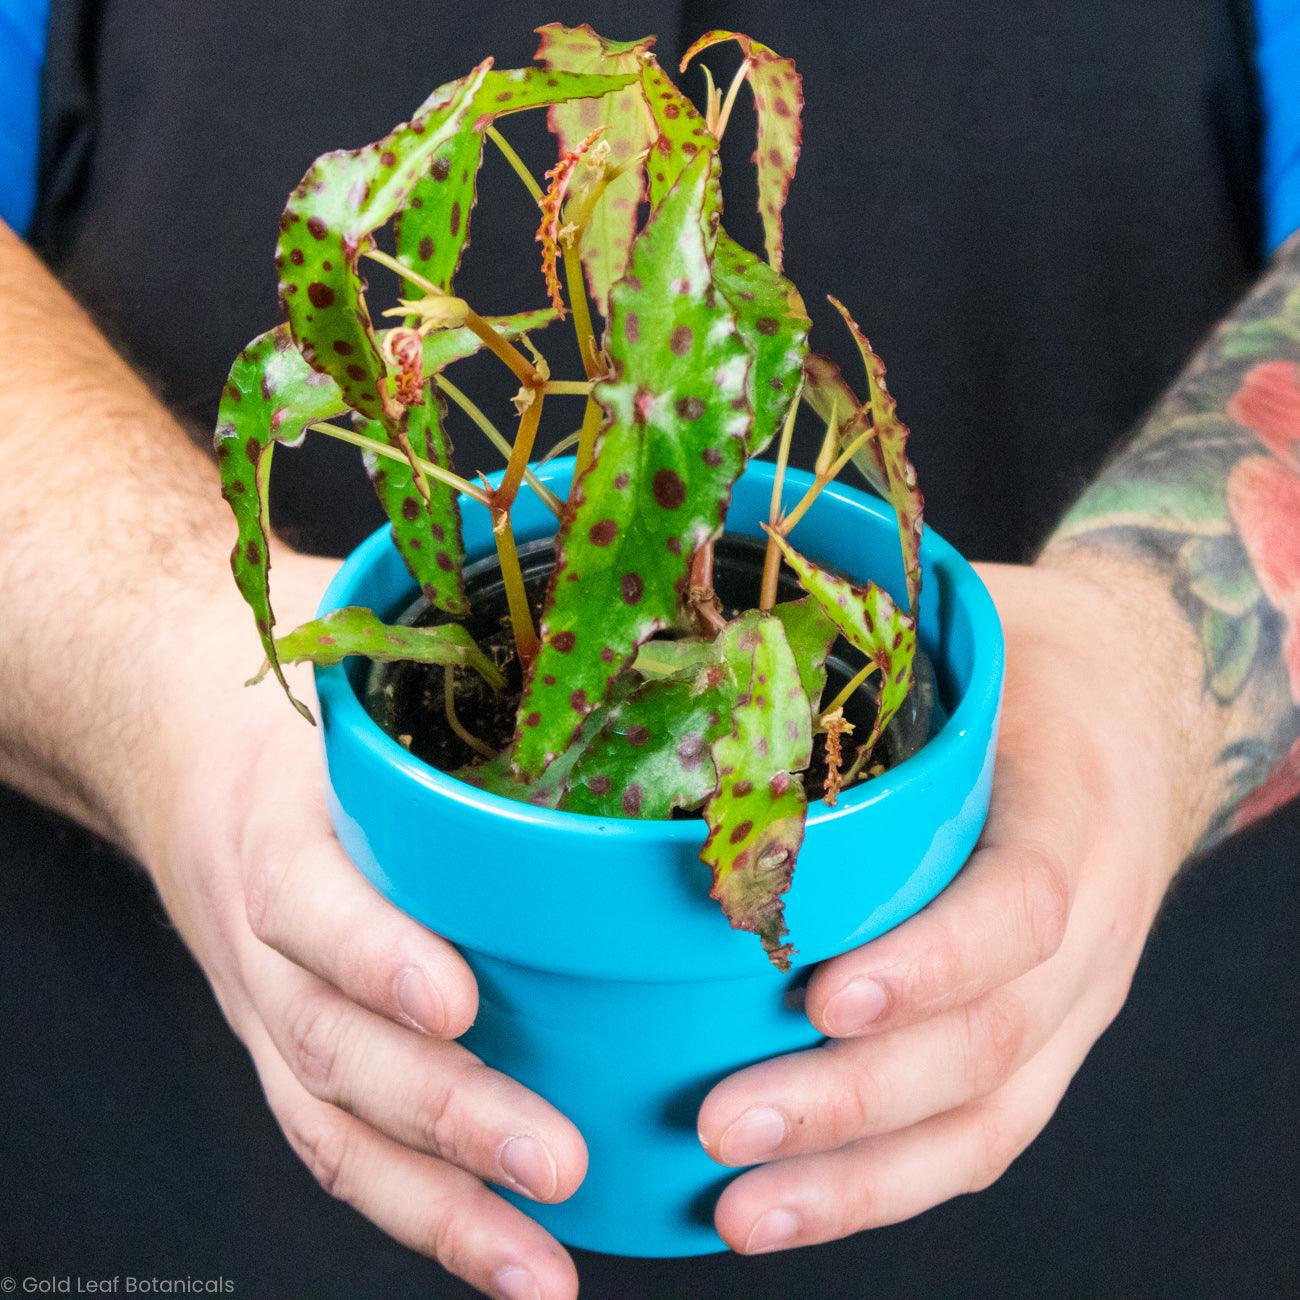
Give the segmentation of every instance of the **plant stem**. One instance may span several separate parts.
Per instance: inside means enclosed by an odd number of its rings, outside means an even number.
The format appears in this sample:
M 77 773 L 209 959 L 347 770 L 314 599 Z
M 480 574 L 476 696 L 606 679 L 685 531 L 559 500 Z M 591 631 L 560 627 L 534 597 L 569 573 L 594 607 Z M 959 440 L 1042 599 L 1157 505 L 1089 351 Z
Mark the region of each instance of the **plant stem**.
M 716 140 L 721 141 L 727 127 L 729 120 L 740 86 L 746 78 L 752 63 L 750 59 L 744 58 L 729 87 L 718 117 L 717 128 L 713 133 Z
M 455 706 L 455 666 L 447 663 L 443 670 L 444 705 L 447 721 L 453 733 L 478 754 L 488 760 L 496 758 L 496 752 L 466 729 L 459 718 Z
M 574 478 L 574 488 L 593 461 L 596 440 L 599 433 L 603 410 L 593 397 L 589 397 L 584 412 L 583 422 L 579 433 Z
M 522 413 L 505 472 L 500 485 L 493 494 L 494 508 L 507 511 L 511 508 L 528 465 L 538 430 L 545 394 L 539 389 L 533 392 L 533 399 Z
M 783 423 L 778 449 L 769 514 L 769 525 L 774 529 L 779 529 L 785 473 L 788 463 L 795 423 L 802 392 L 802 384 L 797 391 Z M 780 552 L 773 537 L 768 535 L 760 593 L 759 609 L 763 611 L 769 610 L 775 605 L 780 567 Z
M 451 296 L 414 270 L 378 248 L 371 247 L 364 250 L 362 255 L 375 262 L 391 270 L 401 278 L 428 294 Z
M 818 475 L 794 510 L 780 522 L 779 531 L 786 537 L 807 511 L 821 492 L 838 474 L 858 450 L 877 433 L 874 428 L 869 428 L 850 443 L 836 460 L 828 472 Z
M 535 631 L 508 510 L 493 508 L 493 532 L 505 586 L 509 615 L 517 653 L 522 668 L 526 670 L 535 657 L 538 649 L 538 639 Z
M 592 385 L 590 381 L 581 381 L 547 380 L 543 386 L 543 392 L 549 395 L 562 395 L 585 396 L 590 395 Z
M 538 388 L 544 380 L 534 365 L 487 321 L 476 312 L 469 308 L 464 323 L 516 376 L 527 387 Z
M 326 423 L 312 423 L 308 428 L 361 448 L 383 458 L 409 465 L 410 461 L 402 452 L 376 440 L 338 426 Z M 490 508 L 491 503 L 487 492 L 448 470 L 420 457 L 414 457 L 415 465 L 425 474 L 442 482 L 483 505 Z
M 471 420 L 508 461 L 512 451 L 511 444 L 477 405 L 457 386 L 440 372 L 434 378 L 439 387 Z M 552 513 L 558 518 L 563 508 L 563 502 L 529 469 L 525 469 L 524 479 Z
M 559 440 L 541 459 L 539 463 L 543 465 L 566 452 L 578 443 L 581 431 L 575 431 Z
M 840 709 L 856 691 L 871 675 L 879 666 L 872 660 L 860 670 L 819 714 L 818 719 L 819 725 L 824 718 Z
M 569 301 L 573 317 L 575 331 L 585 372 L 590 380 L 599 374 L 593 326 L 581 264 L 579 248 L 581 235 L 584 231 L 580 230 L 573 240 L 563 245 L 563 257 Z
M 544 196 L 541 187 L 517 153 L 495 126 L 489 126 L 486 133 L 497 147 L 527 188 L 534 199 L 540 204 Z

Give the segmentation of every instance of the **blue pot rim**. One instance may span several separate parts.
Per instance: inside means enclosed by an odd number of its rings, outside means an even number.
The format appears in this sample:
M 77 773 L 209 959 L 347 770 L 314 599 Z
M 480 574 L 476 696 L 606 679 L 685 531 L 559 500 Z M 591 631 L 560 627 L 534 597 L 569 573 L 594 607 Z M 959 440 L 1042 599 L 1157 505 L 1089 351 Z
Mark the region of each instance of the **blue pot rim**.
M 957 604 L 964 608 L 972 623 L 974 650 L 968 685 L 941 730 L 916 754 L 877 777 L 842 791 L 833 809 L 820 800 L 809 803 L 807 830 L 863 812 L 909 786 L 924 787 L 936 780 L 949 764 L 953 753 L 998 710 L 1004 666 L 1004 647 L 1000 623 L 993 601 L 978 574 L 951 544 L 927 527 L 921 550 L 926 565 L 946 572 Z M 425 763 L 384 732 L 365 709 L 342 663 L 314 671 L 321 708 L 329 713 L 332 726 L 345 730 L 389 767 L 393 779 L 492 816 L 510 820 L 543 834 L 596 836 L 606 840 L 698 845 L 702 825 L 694 819 L 648 820 L 609 818 L 537 807 L 484 791 Z M 370 571 L 393 545 L 389 526 L 383 525 L 351 552 L 323 594 L 318 615 L 348 605 L 368 605 L 364 592 Z M 894 512 L 888 503 L 837 482 L 825 488 L 810 509 L 822 513 L 835 508 L 894 521 Z M 533 467 L 543 484 L 570 481 L 574 458 L 563 457 Z M 760 477 L 769 488 L 776 476 L 774 463 L 757 459 L 746 466 L 745 477 Z M 873 575 L 855 573 L 842 556 L 809 555 L 863 581 Z M 786 485 L 807 489 L 814 477 L 802 470 L 786 469 Z M 465 501 L 464 513 L 487 512 L 477 502 Z M 738 527 L 730 531 L 761 537 L 759 532 Z M 411 598 L 418 594 L 412 579 Z M 489 479 L 500 482 L 500 472 Z

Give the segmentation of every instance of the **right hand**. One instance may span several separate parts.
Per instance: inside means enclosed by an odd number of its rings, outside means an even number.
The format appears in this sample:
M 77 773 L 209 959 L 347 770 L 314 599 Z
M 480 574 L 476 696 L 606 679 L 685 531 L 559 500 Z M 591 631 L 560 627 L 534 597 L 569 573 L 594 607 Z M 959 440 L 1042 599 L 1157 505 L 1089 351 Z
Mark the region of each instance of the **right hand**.
M 272 681 L 248 691 L 241 685 L 257 652 L 250 619 L 232 592 L 215 597 L 207 636 L 193 628 L 168 726 L 171 773 L 148 797 L 155 810 L 142 854 L 169 912 L 209 979 L 225 1016 L 252 1056 L 269 1105 L 292 1147 L 327 1191 L 347 1202 L 400 1242 L 431 1256 L 483 1292 L 510 1300 L 569 1300 L 577 1294 L 577 1273 L 565 1249 L 534 1222 L 483 1185 L 488 1179 L 549 1203 L 572 1195 L 586 1173 L 586 1146 L 574 1125 L 542 1099 L 484 1064 L 453 1040 L 470 1026 L 477 1011 L 476 981 L 455 947 L 384 901 L 344 855 L 328 819 L 320 738 L 287 704 Z M 277 560 L 275 574 L 281 628 L 307 620 L 334 566 L 291 554 Z M 294 690 L 312 702 L 310 672 L 298 670 Z

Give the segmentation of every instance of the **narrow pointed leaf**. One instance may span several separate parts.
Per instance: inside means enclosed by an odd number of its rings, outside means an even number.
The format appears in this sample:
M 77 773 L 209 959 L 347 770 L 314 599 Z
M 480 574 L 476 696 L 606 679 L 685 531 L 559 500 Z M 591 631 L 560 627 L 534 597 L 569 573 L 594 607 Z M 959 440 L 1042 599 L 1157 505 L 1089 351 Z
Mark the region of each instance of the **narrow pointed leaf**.
M 810 324 L 802 299 L 793 284 L 719 229 L 714 258 L 714 282 L 736 315 L 739 332 L 754 356 L 752 374 L 755 418 L 746 446 L 750 457 L 761 453 L 781 426 L 801 380 Z
M 222 394 L 214 440 L 225 497 L 236 517 L 239 539 L 230 559 L 239 590 L 251 607 L 267 659 L 291 701 L 305 717 L 310 715 L 288 688 L 279 669 L 272 633 L 275 621 L 269 595 L 268 523 L 266 493 L 274 444 L 298 445 L 310 424 L 340 415 L 348 408 L 335 381 L 306 364 L 286 323 L 255 338 L 236 359 Z M 480 350 L 482 342 L 470 329 L 464 327 L 430 334 L 424 341 L 424 371 L 429 375 Z M 552 308 L 489 319 L 497 330 L 511 339 L 526 330 L 538 330 L 557 318 Z M 423 570 L 412 570 L 418 582 Z
M 563 750 L 582 719 L 605 698 L 611 683 L 639 645 L 674 620 L 692 552 L 720 532 L 733 483 L 742 469 L 752 411 L 746 396 L 748 357 L 728 307 L 713 294 L 702 220 L 713 159 L 702 154 L 652 217 L 633 249 L 631 272 L 612 291 L 609 348 L 615 375 L 594 389 L 609 424 L 598 440 L 594 463 L 577 486 L 575 507 L 557 537 L 558 561 L 541 627 L 542 645 L 532 667 L 521 709 L 514 768 L 525 776 L 536 776 Z M 593 609 L 602 612 L 598 627 L 590 619 Z
M 668 818 L 676 808 L 697 808 L 717 785 L 710 747 L 730 726 L 734 692 L 716 668 L 712 678 L 708 671 L 647 682 L 614 711 L 573 767 L 560 806 L 571 811 L 611 817 Z
M 470 613 L 463 580 L 464 553 L 458 492 L 448 484 L 430 477 L 418 486 L 410 463 L 367 456 L 367 470 L 391 524 L 394 543 L 427 599 L 435 606 L 457 617 Z M 415 456 L 452 470 L 451 446 L 443 425 L 445 410 L 431 383 L 424 384 L 424 400 L 407 408 L 403 428 Z M 375 421 L 365 421 L 359 431 L 376 440 L 384 440 L 384 427 Z
M 765 231 L 765 247 L 770 265 L 778 271 L 782 268 L 783 244 L 782 212 L 801 149 L 803 95 L 802 82 L 792 60 L 779 56 L 770 48 L 741 33 L 714 30 L 700 37 L 686 52 L 679 67 L 683 72 L 697 53 L 722 41 L 736 40 L 748 65 L 748 78 L 754 97 L 757 120 L 757 146 L 753 158 L 758 172 L 758 204 Z
M 821 354 L 809 353 L 805 361 L 802 397 L 826 424 L 839 429 L 838 446 L 842 447 L 870 427 L 869 409 L 862 406 L 845 379 L 838 365 Z M 888 500 L 889 486 L 873 443 L 869 443 L 853 456 L 854 464 L 874 490 Z
M 618 91 L 637 81 L 634 70 L 611 76 L 552 72 L 545 68 L 529 67 L 506 71 L 489 70 L 478 89 L 472 108 L 460 130 L 435 153 L 428 170 L 420 177 L 394 222 L 397 259 L 444 290 L 449 291 L 469 238 L 470 217 L 476 201 L 476 180 L 481 161 L 485 128 L 496 118 L 510 113 L 577 100 L 590 100 Z
M 875 663 L 880 673 L 880 692 L 876 719 L 865 746 L 868 754 L 902 704 L 912 686 L 916 641 L 915 618 L 899 609 L 886 591 L 872 582 L 861 587 L 822 569 L 795 551 L 784 538 L 770 530 L 800 582 L 849 641 Z
M 914 616 L 917 610 L 921 583 L 920 545 L 922 536 L 924 499 L 918 486 L 916 472 L 907 455 L 908 427 L 897 417 L 896 404 L 886 385 L 884 363 L 874 351 L 855 320 L 839 300 L 831 296 L 829 300 L 839 312 L 853 335 L 863 360 L 869 387 L 868 404 L 876 435 L 864 448 L 874 459 L 887 486 L 886 496 L 897 514 L 909 603 Z
M 337 388 L 329 378 L 310 369 L 299 355 L 287 328 L 282 326 L 256 337 L 236 358 L 221 397 L 214 440 L 224 495 L 236 518 L 238 538 L 230 560 L 238 588 L 254 613 L 257 630 L 270 666 L 299 713 L 311 720 L 311 713 L 291 692 L 280 667 L 273 639 L 274 616 L 269 593 L 269 529 L 267 521 L 267 492 L 274 445 L 300 443 L 308 424 L 337 414 L 344 408 Z
M 470 113 L 488 66 L 487 62 L 431 99 L 425 110 L 378 141 L 358 149 L 328 153 L 316 160 L 291 195 L 282 217 L 277 251 L 281 298 L 296 340 L 308 364 L 335 379 L 349 407 L 367 418 L 381 421 L 391 431 L 400 415 L 387 365 L 381 353 L 367 307 L 358 262 L 374 231 L 386 223 L 403 204 L 442 147 L 458 133 Z
M 499 669 L 474 641 L 462 625 L 454 623 L 428 627 L 386 625 L 369 609 L 352 606 L 338 609 L 317 620 L 313 620 L 276 639 L 276 647 L 280 662 L 312 662 L 320 666 L 334 665 L 355 654 L 379 662 L 405 661 L 461 667 L 475 671 L 495 690 L 503 690 L 505 683 Z
M 624 274 L 637 228 L 638 207 L 644 195 L 644 168 L 638 165 L 611 182 L 594 208 L 581 252 L 591 297 L 603 315 L 608 316 L 608 298 L 611 285 Z M 644 150 L 653 140 L 655 131 L 638 86 L 633 84 L 600 98 L 555 104 L 548 112 L 548 123 L 563 150 L 573 150 L 594 128 L 605 126 L 604 138 L 610 146 L 610 166 L 617 166 Z M 654 43 L 653 36 L 623 43 L 604 40 L 585 24 L 573 29 L 549 23 L 536 31 L 542 37 L 535 57 L 554 73 L 623 75 L 636 80 L 642 57 Z
M 716 153 L 717 143 L 691 101 L 679 89 L 652 58 L 643 62 L 641 70 L 642 92 L 654 120 L 655 130 L 652 149 L 646 164 L 651 207 L 657 207 L 687 167 L 691 165 L 701 151 Z M 712 198 L 712 208 L 720 211 L 721 200 L 719 188 Z
M 782 940 L 787 931 L 782 896 L 788 890 L 804 830 L 807 798 L 796 774 L 808 766 L 812 754 L 811 704 L 803 688 L 795 659 L 780 619 L 753 610 L 730 624 L 720 635 L 722 651 L 737 688 L 731 729 L 711 745 L 719 784 L 704 806 L 709 833 L 700 856 L 713 872 L 712 897 L 720 902 L 733 927 L 757 933 L 775 967 L 788 971 L 793 948 Z

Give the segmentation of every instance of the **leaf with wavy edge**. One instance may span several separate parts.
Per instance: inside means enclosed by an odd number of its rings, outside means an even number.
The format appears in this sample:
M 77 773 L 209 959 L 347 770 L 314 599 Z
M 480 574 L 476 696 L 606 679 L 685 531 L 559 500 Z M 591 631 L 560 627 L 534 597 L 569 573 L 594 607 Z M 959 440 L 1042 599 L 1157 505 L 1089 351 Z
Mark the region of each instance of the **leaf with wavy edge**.
M 804 831 L 807 798 L 796 774 L 808 766 L 812 753 L 811 706 L 781 620 L 754 610 L 732 622 L 719 635 L 723 657 L 737 686 L 731 729 L 711 745 L 719 783 L 703 807 L 709 833 L 699 856 L 714 873 L 710 896 L 720 902 L 731 926 L 757 933 L 774 966 L 788 971 L 793 948 L 780 940 L 787 933 L 782 896 L 788 890 Z
M 673 187 L 684 170 L 692 164 L 701 151 L 717 153 L 717 143 L 693 104 L 672 81 L 653 58 L 646 58 L 641 67 L 642 92 L 654 121 L 653 147 L 647 159 L 646 166 L 651 207 L 656 208 Z M 714 189 L 708 207 L 709 213 L 721 211 L 720 181 L 715 177 L 712 182 Z
M 311 716 L 293 695 L 280 672 L 272 632 L 275 622 L 269 591 L 269 559 L 266 491 L 274 444 L 300 444 L 308 425 L 343 414 L 348 408 L 338 387 L 329 377 L 311 368 L 299 353 L 287 324 L 256 337 L 237 357 L 222 393 L 214 441 L 225 497 L 237 519 L 238 539 L 230 560 L 238 588 L 253 611 L 265 655 L 291 701 L 302 715 Z M 480 350 L 483 342 L 467 327 L 434 333 L 424 338 L 424 373 L 431 374 Z M 542 328 L 557 317 L 550 308 L 489 319 L 507 337 Z M 421 582 L 423 569 L 412 573 Z
M 715 285 L 736 314 L 738 330 L 754 356 L 752 375 L 755 418 L 746 446 L 750 457 L 760 454 L 781 426 L 800 383 L 811 325 L 802 299 L 794 285 L 719 228 L 713 263 Z
M 777 603 L 770 611 L 782 624 L 798 667 L 803 687 L 812 707 L 819 708 L 826 681 L 825 662 L 838 634 L 838 627 L 814 597 L 808 596 L 803 599 Z
M 923 528 L 924 498 L 917 484 L 916 471 L 907 456 L 908 427 L 897 417 L 895 400 L 886 388 L 884 364 L 844 305 L 831 294 L 828 299 L 841 315 L 854 338 L 862 358 L 868 381 L 868 405 L 876 436 L 867 443 L 865 449 L 874 460 L 886 486 L 886 495 L 897 515 L 909 602 L 913 615 L 917 612 L 921 583 L 920 547 Z
M 836 450 L 843 447 L 871 426 L 869 409 L 862 406 L 844 378 L 838 365 L 821 354 L 809 353 L 805 360 L 802 397 L 828 427 L 837 429 Z M 874 490 L 887 500 L 889 495 L 888 481 L 870 442 L 854 455 L 853 463 Z
M 275 640 L 279 662 L 311 662 L 319 666 L 332 666 L 351 656 L 362 656 L 377 662 L 413 662 L 456 666 L 476 671 L 493 690 L 504 690 L 505 682 L 500 670 L 478 646 L 463 626 L 454 622 L 425 628 L 384 624 L 370 609 L 352 606 L 335 609 L 321 618 L 309 621 Z M 259 682 L 271 666 L 268 662 L 249 684 Z
M 802 585 L 854 646 L 868 656 L 880 671 L 881 686 L 874 726 L 863 748 L 869 754 L 906 697 L 912 685 L 916 640 L 916 621 L 911 615 L 899 609 L 886 591 L 873 582 L 861 587 L 820 568 L 793 549 L 787 541 L 772 529 L 768 529 Z
M 792 60 L 778 55 L 771 48 L 741 33 L 716 30 L 704 34 L 685 52 L 678 69 L 683 73 L 696 53 L 721 42 L 733 40 L 739 44 L 748 67 L 747 75 L 754 97 L 757 120 L 757 146 L 753 157 L 758 173 L 758 208 L 764 225 L 765 249 L 770 265 L 780 272 L 783 255 L 782 212 L 801 151 L 803 84 Z
M 579 735 L 584 718 L 606 697 L 611 683 L 641 643 L 674 621 L 692 552 L 721 531 L 732 484 L 741 472 L 752 413 L 746 394 L 749 358 L 729 308 L 714 295 L 702 221 L 714 159 L 702 154 L 656 211 L 634 246 L 630 273 L 612 291 L 608 347 L 615 375 L 596 386 L 595 395 L 605 409 L 607 425 L 597 442 L 594 463 L 577 485 L 575 505 L 557 537 L 557 563 L 541 625 L 541 648 L 531 668 L 519 715 L 513 766 L 518 774 L 534 778 Z
M 603 315 L 608 316 L 609 289 L 624 273 L 637 231 L 638 208 L 645 190 L 644 167 L 634 166 L 610 183 L 592 211 L 581 253 L 591 297 Z M 638 86 L 630 85 L 603 98 L 555 105 L 548 112 L 548 124 L 563 150 L 572 150 L 593 130 L 603 125 L 610 148 L 610 166 L 618 166 L 642 151 L 653 141 L 655 132 Z M 627 42 L 608 41 L 596 34 L 587 23 L 573 29 L 554 23 L 535 29 L 541 38 L 535 57 L 553 72 L 624 75 L 636 80 L 642 57 L 654 43 L 654 36 Z
M 281 300 L 302 354 L 311 366 L 329 375 L 338 385 L 348 407 L 396 432 L 402 412 L 365 303 L 365 284 L 358 271 L 360 255 L 369 246 L 371 233 L 386 223 L 403 204 L 440 149 L 458 133 L 475 107 L 477 93 L 491 64 L 487 60 L 466 77 L 437 91 L 420 113 L 379 140 L 359 149 L 330 152 L 317 159 L 292 193 L 284 211 L 277 248 Z
M 617 75 L 583 75 L 532 67 L 503 71 L 490 70 L 484 78 L 464 127 L 435 153 L 429 167 L 411 191 L 404 208 L 397 213 L 394 225 L 396 256 L 402 263 L 448 292 L 469 240 L 469 222 L 476 199 L 476 178 L 481 164 L 484 130 L 495 118 L 516 112 L 580 100 L 592 100 L 623 89 L 637 80 L 634 70 Z
M 674 809 L 699 807 L 717 783 L 709 747 L 730 727 L 734 689 L 717 668 L 646 682 L 612 713 L 575 763 L 559 805 L 566 810 L 602 816 L 659 819 L 670 817 Z

